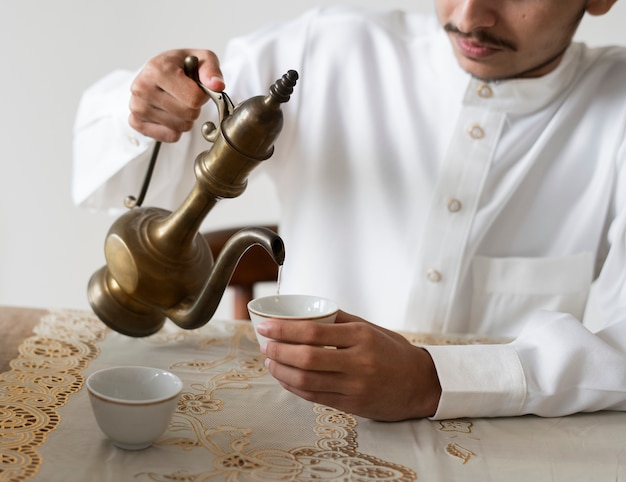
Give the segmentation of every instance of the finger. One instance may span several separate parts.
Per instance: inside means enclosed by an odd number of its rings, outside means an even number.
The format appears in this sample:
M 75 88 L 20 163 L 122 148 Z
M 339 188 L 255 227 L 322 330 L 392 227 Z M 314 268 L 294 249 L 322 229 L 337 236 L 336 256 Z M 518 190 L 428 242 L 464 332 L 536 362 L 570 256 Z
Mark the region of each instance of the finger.
M 341 310 L 339 310 L 336 317 L 335 322 L 336 323 L 362 322 L 367 322 L 361 318 Z
M 336 349 L 316 346 L 283 343 L 270 341 L 263 345 L 262 350 L 267 358 L 282 365 L 308 371 L 327 372 L 339 372 L 343 371 L 345 367 L 343 361 L 343 352 Z
M 262 322 L 257 328 L 257 330 L 262 336 L 286 343 L 320 346 L 330 346 L 342 348 L 353 346 L 358 343 L 361 338 L 361 333 L 368 324 L 362 323 L 345 323 L 335 324 L 319 323 L 312 321 L 297 321 L 270 320 Z
M 158 111 L 147 118 L 141 118 L 133 113 L 129 114 L 128 121 L 130 126 L 137 131 L 156 140 L 164 142 L 174 142 L 178 141 L 182 133 L 191 129 L 193 123 L 179 120 L 163 115 Z
M 299 370 L 281 365 L 275 362 L 269 362 L 269 368 L 270 372 L 282 387 L 304 399 L 313 402 L 322 404 L 357 414 L 365 414 L 369 411 L 368 406 L 372 404 L 376 397 L 371 397 L 375 390 L 362 391 L 359 387 L 352 386 L 350 379 L 341 374 L 332 372 L 311 372 Z
M 145 73 L 143 77 L 148 83 L 153 82 L 156 87 L 170 96 L 174 102 L 179 104 L 185 108 L 197 109 L 209 100 L 209 96 L 200 88 L 196 82 L 185 74 L 184 63 L 187 51 L 176 51 L 170 56 L 165 55 L 161 57 L 157 57 L 153 63 L 148 63 L 144 69 Z
M 157 58 L 149 62 L 134 80 L 131 86 L 131 93 L 133 97 L 143 100 L 150 104 L 155 105 L 167 111 L 175 112 L 174 107 L 179 112 L 189 109 L 199 109 L 209 98 L 207 94 L 200 89 L 196 82 L 185 75 L 183 68 L 179 66 L 177 60 Z
M 335 371 L 327 371 L 305 370 L 267 358 L 266 365 L 271 375 L 281 383 L 302 391 L 317 392 L 327 392 L 342 393 L 344 375 Z
M 225 87 L 223 76 L 219 63 L 219 60 L 215 53 L 211 51 L 206 50 L 204 51 L 196 52 L 196 56 L 198 57 L 199 61 L 198 73 L 200 82 L 208 88 L 217 92 L 223 91 Z
M 192 108 L 184 106 L 179 103 L 166 93 L 160 92 L 148 98 L 142 98 L 138 96 L 132 96 L 129 103 L 129 107 L 131 112 L 138 120 L 146 122 L 158 122 L 176 130 L 183 131 L 190 129 L 195 121 L 199 116 L 201 112 L 200 108 Z
M 377 333 L 384 330 L 368 322 L 362 321 L 351 321 L 356 318 L 344 319 L 338 323 L 319 323 L 311 321 L 297 321 L 299 322 L 276 320 L 269 320 L 262 323 L 257 327 L 257 331 L 265 337 L 286 343 L 343 348 L 348 348 L 360 345 L 368 345 L 375 342 Z
M 157 96 L 157 91 L 161 91 L 169 95 L 178 103 L 187 108 L 198 109 L 210 98 L 197 84 L 195 80 L 186 75 L 184 66 L 186 57 L 192 55 L 196 57 L 202 62 L 203 76 L 221 76 L 218 59 L 213 52 L 201 50 L 172 50 L 161 54 L 148 61 L 133 83 L 131 91 L 136 96 L 151 100 Z
M 173 143 L 178 141 L 182 135 L 182 132 L 173 130 L 159 124 L 148 122 L 138 122 L 133 119 L 131 114 L 129 117 L 129 125 L 135 130 L 140 133 L 157 141 L 168 143 Z
M 158 77 L 160 81 L 158 85 L 165 91 L 170 93 L 183 104 L 192 107 L 199 107 L 207 101 L 208 97 L 204 91 L 197 86 L 196 80 L 209 89 L 218 92 L 223 91 L 225 85 L 218 58 L 214 52 L 207 50 L 184 50 L 172 52 L 172 59 L 165 56 L 161 59 L 164 64 L 159 68 L 168 75 Z M 198 60 L 197 75 L 190 77 L 185 73 L 184 63 L 187 56 L 195 56 Z M 193 88 L 191 83 L 196 84 Z
M 330 407 L 343 411 L 357 415 L 369 416 L 369 418 L 378 418 L 382 420 L 384 418 L 370 415 L 368 408 L 365 404 L 360 401 L 340 393 L 332 392 L 314 391 L 302 390 L 284 383 L 279 382 L 284 389 L 296 395 L 305 400 Z

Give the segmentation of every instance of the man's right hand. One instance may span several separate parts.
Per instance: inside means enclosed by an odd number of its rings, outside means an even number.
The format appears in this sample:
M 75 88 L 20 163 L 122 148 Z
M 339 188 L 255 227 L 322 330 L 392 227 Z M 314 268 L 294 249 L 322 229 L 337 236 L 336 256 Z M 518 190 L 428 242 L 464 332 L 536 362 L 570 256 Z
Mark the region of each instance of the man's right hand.
M 225 87 L 217 56 L 213 52 L 206 50 L 185 49 L 167 51 L 151 59 L 136 77 L 131 87 L 130 111 L 129 122 L 130 126 L 142 134 L 163 142 L 176 142 L 183 132 L 189 131 L 200 114 L 202 106 L 210 97 L 199 88 L 195 81 L 186 76 L 184 70 L 184 59 L 191 54 L 199 59 L 198 73 L 201 83 L 209 89 L 220 93 Z

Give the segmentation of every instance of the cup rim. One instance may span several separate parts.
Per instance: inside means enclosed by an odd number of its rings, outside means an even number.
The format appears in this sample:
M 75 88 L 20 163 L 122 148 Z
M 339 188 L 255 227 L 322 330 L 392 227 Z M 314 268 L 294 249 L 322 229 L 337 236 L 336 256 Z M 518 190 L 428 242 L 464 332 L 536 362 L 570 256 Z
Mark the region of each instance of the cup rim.
M 278 319 L 295 320 L 313 320 L 321 318 L 325 318 L 336 314 L 339 310 L 338 303 L 331 299 L 320 296 L 292 293 L 288 294 L 278 294 L 262 296 L 254 299 L 248 302 L 247 307 L 249 311 L 261 317 Z M 269 313 L 253 308 L 251 305 L 256 302 L 268 299 L 277 298 L 275 297 L 288 298 L 297 298 L 299 297 L 314 298 L 334 306 L 334 309 L 324 313 L 305 315 L 286 315 Z
M 90 374 L 85 381 L 85 385 L 90 395 L 100 400 L 120 405 L 139 406 L 145 406 L 158 404 L 166 402 L 178 397 L 182 391 L 183 387 L 183 382 L 177 375 L 167 370 L 160 368 L 142 366 L 126 365 L 119 365 L 100 369 Z M 152 372 L 159 372 L 167 375 L 173 378 L 175 390 L 172 394 L 165 395 L 160 397 L 156 397 L 136 400 L 130 400 L 111 396 L 104 394 L 93 387 L 92 383 L 96 376 L 100 375 L 105 372 L 124 370 L 130 368 L 144 370 L 148 370 Z

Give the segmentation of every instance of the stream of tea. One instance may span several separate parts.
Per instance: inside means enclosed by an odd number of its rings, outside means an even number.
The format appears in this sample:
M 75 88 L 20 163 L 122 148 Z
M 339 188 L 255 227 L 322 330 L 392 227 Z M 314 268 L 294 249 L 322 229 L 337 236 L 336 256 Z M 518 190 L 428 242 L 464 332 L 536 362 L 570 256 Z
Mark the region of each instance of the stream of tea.
M 276 295 L 280 295 L 280 290 L 281 280 L 283 265 L 279 265 L 278 269 L 277 282 L 277 286 Z

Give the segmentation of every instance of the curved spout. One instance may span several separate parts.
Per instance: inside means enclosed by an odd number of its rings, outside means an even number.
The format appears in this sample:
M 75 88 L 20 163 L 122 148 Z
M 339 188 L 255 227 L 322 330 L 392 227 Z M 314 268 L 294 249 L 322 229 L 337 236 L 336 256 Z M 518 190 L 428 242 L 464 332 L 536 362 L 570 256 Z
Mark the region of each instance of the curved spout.
M 205 324 L 214 314 L 233 273 L 240 259 L 247 250 L 256 244 L 263 247 L 280 267 L 284 263 L 285 250 L 283 241 L 278 234 L 269 229 L 260 227 L 244 228 L 234 234 L 226 243 L 216 259 L 213 269 L 200 293 L 195 300 L 185 300 L 165 312 L 166 316 L 184 329 L 195 329 Z

